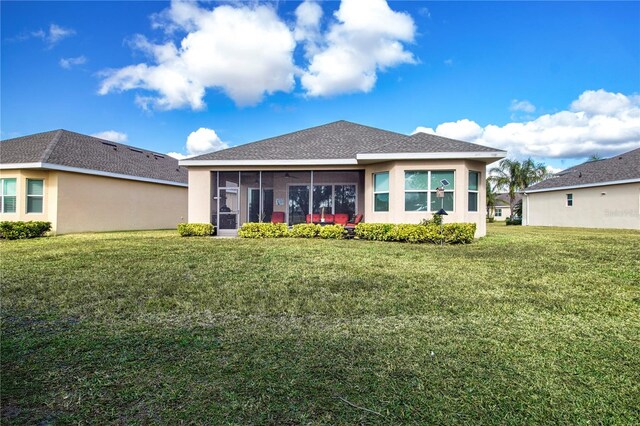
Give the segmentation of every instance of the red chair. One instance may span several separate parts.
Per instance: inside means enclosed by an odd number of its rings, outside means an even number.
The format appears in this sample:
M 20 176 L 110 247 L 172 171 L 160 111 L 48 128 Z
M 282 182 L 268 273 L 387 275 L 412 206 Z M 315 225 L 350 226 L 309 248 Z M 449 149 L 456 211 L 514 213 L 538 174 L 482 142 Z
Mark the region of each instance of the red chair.
M 363 220 L 363 216 L 362 214 L 358 214 L 355 218 L 354 222 L 352 223 L 347 223 L 346 227 L 354 227 Z
M 306 223 L 310 223 L 312 222 L 316 223 L 320 222 L 320 214 L 312 214 L 314 215 L 307 214 L 306 217 Z
M 343 225 L 343 226 L 347 225 L 349 219 L 349 215 L 347 214 L 338 213 L 334 215 L 334 223 L 336 224 Z
M 283 212 L 273 212 L 272 215 L 271 222 L 274 223 L 284 223 L 285 221 L 285 213 Z
M 332 214 L 325 214 L 325 223 L 334 223 L 334 215 Z

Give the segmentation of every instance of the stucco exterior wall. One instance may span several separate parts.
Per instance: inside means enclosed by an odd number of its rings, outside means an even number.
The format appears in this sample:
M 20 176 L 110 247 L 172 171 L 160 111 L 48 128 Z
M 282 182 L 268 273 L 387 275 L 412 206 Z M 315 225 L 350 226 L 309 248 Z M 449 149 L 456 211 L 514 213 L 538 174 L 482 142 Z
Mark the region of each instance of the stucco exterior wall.
M 58 184 L 57 173 L 48 171 L 24 169 L 12 169 L 8 170 L 0 170 L 0 178 L 16 178 L 16 213 L 0 213 L 0 221 L 48 221 L 52 223 L 52 232 L 56 232 L 57 226 L 57 202 Z M 42 179 L 44 184 L 43 213 L 27 213 L 26 191 L 27 179 Z
M 417 223 L 433 214 L 429 212 L 404 212 L 404 171 L 409 170 L 453 170 L 455 183 L 454 200 L 454 210 L 449 213 L 444 222 L 472 222 L 477 224 L 476 238 L 486 235 L 486 196 L 484 183 L 486 166 L 484 162 L 460 159 L 456 160 L 396 161 L 354 166 L 314 166 L 313 171 L 330 170 L 364 170 L 364 182 L 358 183 L 358 213 L 364 213 L 365 222 Z M 256 171 L 256 167 L 191 167 L 189 169 L 189 222 L 210 222 L 212 211 L 211 200 L 213 196 L 212 191 L 211 171 Z M 388 171 L 390 184 L 390 206 L 388 212 L 373 212 L 373 173 Z M 274 198 L 287 199 L 287 183 L 283 176 L 285 171 L 299 171 L 301 175 L 307 176 L 310 169 L 308 166 L 274 167 L 260 167 L 264 171 L 277 171 L 273 177 Z M 478 212 L 468 212 L 468 199 L 469 171 L 475 171 L 480 173 L 478 189 Z M 274 211 L 286 211 L 287 207 L 286 205 L 274 206 Z M 308 183 L 308 179 L 297 179 L 296 184 Z M 323 179 L 314 179 L 314 184 L 322 183 Z M 334 175 L 332 179 L 335 183 L 340 179 Z M 243 218 L 247 214 L 241 212 Z
M 432 218 L 432 212 L 414 211 L 404 211 L 404 179 L 405 171 L 419 170 L 423 171 L 454 170 L 454 211 L 447 211 L 448 215 L 444 218 L 444 222 L 466 222 L 477 223 L 476 237 L 486 236 L 486 189 L 484 184 L 486 167 L 484 163 L 465 160 L 432 160 L 430 161 L 395 161 L 368 165 L 365 170 L 365 221 L 370 222 L 409 223 L 418 223 L 422 220 Z M 389 171 L 389 212 L 374 212 L 373 183 L 373 174 Z M 469 171 L 475 171 L 480 173 L 478 189 L 478 212 L 468 212 L 468 199 Z
M 57 218 L 57 233 L 66 233 L 96 231 L 162 229 L 175 228 L 178 223 L 187 221 L 187 188 L 160 184 L 66 172 L 49 172 L 57 174 L 58 188 Z
M 542 226 L 636 229 L 640 229 L 640 183 L 612 185 L 605 185 L 597 187 L 533 193 L 528 194 L 523 197 L 523 225 Z M 567 206 L 567 194 L 573 194 L 573 206 Z

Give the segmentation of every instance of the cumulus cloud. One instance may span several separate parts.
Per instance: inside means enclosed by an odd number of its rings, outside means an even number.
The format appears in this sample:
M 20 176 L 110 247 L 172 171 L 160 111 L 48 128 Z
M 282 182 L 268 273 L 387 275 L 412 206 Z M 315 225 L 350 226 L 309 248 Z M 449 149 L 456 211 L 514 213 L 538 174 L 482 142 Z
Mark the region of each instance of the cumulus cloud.
M 148 91 L 146 95 L 138 95 L 136 101 L 140 106 L 164 110 L 187 107 L 197 110 L 206 107 L 203 98 L 207 89 L 211 88 L 221 90 L 239 105 L 252 105 L 261 101 L 264 95 L 279 91 L 290 92 L 294 86 L 294 73 L 293 52 L 295 45 L 293 34 L 272 8 L 266 5 L 233 7 L 229 5 L 218 6 L 211 10 L 201 7 L 196 3 L 173 2 L 168 10 L 154 18 L 154 27 L 164 29 L 169 33 L 179 30 L 186 32 L 178 46 L 172 41 L 161 44 L 154 44 L 142 36 L 136 36 L 132 44 L 150 56 L 152 64 L 142 63 L 104 72 L 99 94 L 137 89 Z
M 100 132 L 91 134 L 91 136 L 111 141 L 118 143 L 123 143 L 128 140 L 128 136 L 126 133 L 120 132 L 113 130 L 108 130 Z
M 323 11 L 320 5 L 314 1 L 306 0 L 299 5 L 295 10 L 296 22 L 294 29 L 294 36 L 295 40 L 303 43 L 306 57 L 311 57 L 317 53 L 321 39 L 320 25 Z
M 73 66 L 85 64 L 87 62 L 87 58 L 83 55 L 77 57 L 63 58 L 60 59 L 59 64 L 62 68 L 67 69 L 71 69 Z
M 186 148 L 187 154 L 184 154 L 176 152 L 169 152 L 168 155 L 180 160 L 207 153 L 225 149 L 229 147 L 228 143 L 221 140 L 221 139 L 213 129 L 205 128 L 199 128 L 199 129 L 189 134 L 186 143 Z
M 608 156 L 640 147 L 640 96 L 608 92 L 601 89 L 585 91 L 570 105 L 569 109 L 552 114 L 546 114 L 525 122 L 512 122 L 501 126 L 492 124 L 482 127 L 472 120 L 466 119 L 440 124 L 436 128 L 418 127 L 414 132 L 426 132 L 507 150 L 510 155 L 519 158 L 532 157 L 553 158 L 586 158 L 596 153 Z
M 536 108 L 532 103 L 526 100 L 521 100 L 513 99 L 510 106 L 510 111 L 515 112 L 519 111 L 528 113 L 532 113 L 535 112 Z
M 327 96 L 351 92 L 368 92 L 374 87 L 377 77 L 377 72 L 400 64 L 417 62 L 412 53 L 406 50 L 403 43 L 413 42 L 416 28 L 413 20 L 409 14 L 393 11 L 385 0 L 342 0 L 339 8 L 334 14 L 336 20 L 323 36 L 323 46 L 310 56 L 308 66 L 301 76 L 301 84 L 309 96 Z

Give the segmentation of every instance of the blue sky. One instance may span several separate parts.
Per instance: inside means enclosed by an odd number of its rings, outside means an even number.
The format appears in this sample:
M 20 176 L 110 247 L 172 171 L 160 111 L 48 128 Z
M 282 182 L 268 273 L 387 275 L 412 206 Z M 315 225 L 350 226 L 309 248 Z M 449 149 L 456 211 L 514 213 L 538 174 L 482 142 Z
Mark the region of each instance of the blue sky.
M 515 157 L 532 156 L 557 168 L 570 166 L 593 154 L 608 156 L 640 146 L 640 8 L 639 2 L 487 2 L 346 2 L 307 3 L 303 9 L 300 2 L 190 3 L 186 6 L 162 2 L 2 2 L 1 139 L 60 128 L 93 135 L 107 131 L 129 144 L 157 151 L 190 154 L 243 143 L 341 119 L 409 134 L 417 129 L 506 149 Z M 220 22 L 235 22 L 245 29 L 238 35 Z M 189 53 L 179 49 L 185 37 L 191 42 Z

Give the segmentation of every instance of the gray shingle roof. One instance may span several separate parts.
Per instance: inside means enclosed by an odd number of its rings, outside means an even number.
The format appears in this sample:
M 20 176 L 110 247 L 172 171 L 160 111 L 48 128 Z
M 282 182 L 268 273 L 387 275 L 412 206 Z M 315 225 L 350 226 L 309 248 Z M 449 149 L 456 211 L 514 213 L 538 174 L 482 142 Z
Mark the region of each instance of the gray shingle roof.
M 58 130 L 0 141 L 0 164 L 27 163 L 44 163 L 125 175 L 144 178 L 168 181 L 187 184 L 187 169 L 179 166 L 178 160 L 162 154 L 64 130 Z
M 188 160 L 282 160 L 355 159 L 357 154 L 364 153 L 458 152 L 499 151 L 488 147 L 422 133 L 411 136 L 344 121 L 339 121 L 278 136 L 195 157 Z
M 496 196 L 496 206 L 510 206 L 510 201 L 509 194 L 507 193 L 497 193 Z M 522 198 L 522 194 L 518 193 L 515 194 L 514 203 L 515 203 L 519 202 Z
M 370 151 L 370 153 L 410 153 L 433 152 L 496 152 L 501 150 L 485 146 L 457 140 L 420 132 L 412 135 L 403 140 L 394 141 L 385 145 L 377 147 L 374 151 Z
M 635 179 L 640 179 L 640 148 L 632 151 L 606 159 L 587 162 L 570 168 L 563 171 L 550 178 L 526 188 L 524 192 L 574 186 L 594 184 Z

